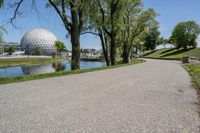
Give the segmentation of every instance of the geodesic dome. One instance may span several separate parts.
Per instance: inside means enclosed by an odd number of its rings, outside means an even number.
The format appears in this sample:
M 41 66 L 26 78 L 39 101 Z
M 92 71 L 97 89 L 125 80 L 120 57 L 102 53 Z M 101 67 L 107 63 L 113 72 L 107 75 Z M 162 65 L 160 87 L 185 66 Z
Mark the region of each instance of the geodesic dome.
M 28 32 L 23 36 L 20 44 L 22 49 L 26 51 L 26 53 L 28 53 L 33 54 L 36 49 L 40 49 L 42 53 L 42 55 L 51 55 L 56 52 L 55 42 L 58 40 L 56 36 L 54 34 L 47 30 L 42 28 L 38 28 L 34 29 Z

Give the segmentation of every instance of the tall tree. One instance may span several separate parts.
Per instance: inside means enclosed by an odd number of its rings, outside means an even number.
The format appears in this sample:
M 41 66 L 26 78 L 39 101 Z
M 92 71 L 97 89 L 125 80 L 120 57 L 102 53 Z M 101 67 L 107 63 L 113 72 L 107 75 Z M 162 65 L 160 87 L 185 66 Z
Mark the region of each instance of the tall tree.
M 152 23 L 148 28 L 148 30 L 146 34 L 144 44 L 145 50 L 155 50 L 157 45 L 159 44 L 159 38 L 160 34 L 159 27 L 159 23 L 157 21 L 153 21 Z
M 197 45 L 197 41 L 196 41 L 200 33 L 200 28 L 198 24 L 194 21 L 188 21 L 186 22 L 181 22 L 176 25 L 172 33 L 171 40 L 173 40 L 174 45 L 179 49 L 179 48 L 184 47 L 182 48 L 187 49 L 189 47 L 196 47 Z
M 72 65 L 71 63 L 72 70 L 79 69 L 80 67 L 80 36 L 83 29 L 84 21 L 84 15 L 87 16 L 87 15 L 85 12 L 87 4 L 85 3 L 88 1 L 84 0 L 48 0 L 50 4 L 55 10 L 61 19 L 65 27 L 65 28 L 70 35 L 71 36 L 72 50 Z M 70 15 L 69 13 L 70 11 Z
M 109 56 L 110 50 L 110 41 L 109 37 L 106 33 L 104 29 L 105 26 L 103 25 L 105 24 L 107 20 L 106 20 L 105 16 L 101 16 L 104 15 L 104 11 L 100 9 L 100 8 L 99 4 L 101 4 L 101 3 L 97 4 L 97 0 L 91 0 L 88 7 L 89 9 L 89 21 L 87 22 L 87 26 L 85 28 L 85 32 L 81 34 L 88 34 L 86 33 L 92 34 L 99 37 L 99 38 L 101 42 L 103 53 L 107 66 L 110 66 L 110 54 Z
M 123 19 L 123 28 L 121 37 L 123 45 L 123 62 L 125 63 L 129 63 L 130 61 L 130 57 L 131 51 L 135 41 L 134 40 L 144 31 L 148 24 L 149 26 L 150 21 L 154 20 L 156 15 L 155 11 L 152 9 L 148 9 L 147 11 L 143 11 L 143 4 L 141 0 L 127 0 L 127 3 L 125 3 Z
M 95 0 L 98 6 L 98 9 L 100 12 L 101 23 L 102 30 L 106 33 L 109 38 L 108 40 L 110 41 L 110 53 L 111 65 L 116 65 L 116 50 L 117 44 L 116 40 L 117 32 L 119 29 L 118 22 L 119 24 L 120 18 L 120 14 L 122 10 L 122 5 L 123 1 L 119 0 Z

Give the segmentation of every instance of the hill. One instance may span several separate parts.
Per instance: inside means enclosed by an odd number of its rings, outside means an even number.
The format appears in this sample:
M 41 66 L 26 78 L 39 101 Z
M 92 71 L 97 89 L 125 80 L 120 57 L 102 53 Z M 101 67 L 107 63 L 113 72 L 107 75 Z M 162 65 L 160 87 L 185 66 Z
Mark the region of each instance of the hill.
M 145 52 L 146 53 L 142 56 L 144 57 L 149 58 L 165 58 L 176 59 L 180 59 L 184 56 L 188 56 L 196 58 L 199 58 L 200 56 L 200 48 L 191 48 L 186 50 L 182 49 L 166 48 L 162 49 L 161 49 L 153 51 L 149 51 Z

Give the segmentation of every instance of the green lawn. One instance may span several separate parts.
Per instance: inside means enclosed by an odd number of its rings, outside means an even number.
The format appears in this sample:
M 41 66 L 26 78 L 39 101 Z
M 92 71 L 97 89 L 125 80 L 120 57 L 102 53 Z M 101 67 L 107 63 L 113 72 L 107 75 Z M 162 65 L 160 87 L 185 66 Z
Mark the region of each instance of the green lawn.
M 193 86 L 194 84 L 199 90 L 200 92 L 200 64 L 187 64 L 182 66 L 189 72 L 192 77 Z
M 37 65 L 42 64 L 51 63 L 63 61 L 65 59 L 63 58 L 21 58 L 15 59 L 12 58 L 8 59 L 0 59 L 0 67 L 6 67 L 17 66 L 21 66 L 34 65 L 39 64 Z
M 4 84 L 16 82 L 19 82 L 31 80 L 41 79 L 55 77 L 67 75 L 76 74 L 85 73 L 87 72 L 98 71 L 102 70 L 115 68 L 122 67 L 130 65 L 132 65 L 144 62 L 144 60 L 139 59 L 135 59 L 129 64 L 121 64 L 119 63 L 118 65 L 114 66 L 105 67 L 97 68 L 93 68 L 84 70 L 68 71 L 64 71 L 51 73 L 36 75 L 28 75 L 15 77 L 5 78 L 0 78 L 0 84 Z M 120 61 L 119 59 L 118 61 Z
M 144 57 L 153 58 L 167 58 L 176 59 L 180 59 L 184 56 L 188 56 L 197 58 L 200 57 L 200 48 L 188 49 L 186 50 L 182 49 L 176 50 L 178 49 L 168 48 L 163 48 L 165 49 L 161 49 L 150 52 L 148 51 L 143 55 Z

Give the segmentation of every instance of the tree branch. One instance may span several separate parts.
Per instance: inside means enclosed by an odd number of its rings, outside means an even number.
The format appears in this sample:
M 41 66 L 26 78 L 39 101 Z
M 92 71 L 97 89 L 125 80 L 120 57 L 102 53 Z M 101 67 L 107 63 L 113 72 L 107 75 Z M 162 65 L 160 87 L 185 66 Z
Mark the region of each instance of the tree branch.
M 100 34 L 90 31 L 85 32 L 81 33 L 81 35 L 88 34 L 92 34 L 98 36 Z
M 71 24 L 67 19 L 65 10 L 64 1 L 65 0 L 62 0 L 62 14 L 61 12 L 57 6 L 52 0 L 48 0 L 49 2 L 53 7 L 56 11 L 58 15 L 59 15 L 63 22 L 65 27 L 70 34 L 71 32 Z
M 11 18 L 9 22 L 15 27 L 16 27 L 13 22 L 15 20 L 13 19 L 17 19 L 16 18 L 19 13 L 19 9 L 24 0 L 20 0 L 20 1 L 15 3 L 16 7 L 16 9 L 15 9 L 13 17 Z

